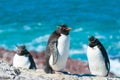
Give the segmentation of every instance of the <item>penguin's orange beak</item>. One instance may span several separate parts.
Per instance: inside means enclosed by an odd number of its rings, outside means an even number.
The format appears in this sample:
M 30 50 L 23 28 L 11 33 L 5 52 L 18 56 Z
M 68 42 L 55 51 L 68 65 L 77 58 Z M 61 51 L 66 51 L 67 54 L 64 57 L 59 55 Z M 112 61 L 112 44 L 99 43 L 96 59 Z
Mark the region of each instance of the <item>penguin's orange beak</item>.
M 69 27 L 65 30 L 69 31 L 73 28 L 69 28 Z

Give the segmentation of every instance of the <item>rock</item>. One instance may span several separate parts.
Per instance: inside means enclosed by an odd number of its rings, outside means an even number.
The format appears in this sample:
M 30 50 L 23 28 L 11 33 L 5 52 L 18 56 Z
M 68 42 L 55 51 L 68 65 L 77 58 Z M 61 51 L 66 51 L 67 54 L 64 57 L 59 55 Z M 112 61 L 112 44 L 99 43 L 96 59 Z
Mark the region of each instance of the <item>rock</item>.
M 70 58 L 68 58 L 67 63 L 65 70 L 65 71 L 69 72 L 73 74 L 90 74 L 90 71 L 89 71 L 87 62 L 85 62 L 78 60 L 74 60 Z M 34 51 L 30 51 L 31 55 L 32 55 L 34 60 L 36 64 L 38 69 L 44 69 L 45 67 L 45 53 L 44 55 L 45 51 L 39 53 Z M 10 63 L 8 64 L 12 64 L 12 60 L 15 53 L 15 51 L 5 50 L 7 49 L 1 48 L 0 49 L 0 58 L 4 61 Z M 115 74 L 111 73 L 108 75 L 111 77 L 115 77 Z
M 28 69 L 23 69 L 21 68 L 17 69 L 10 65 L 0 60 L 0 80 L 119 80 L 120 78 L 116 78 L 102 77 L 94 76 L 90 75 L 92 76 L 88 75 L 90 76 L 86 75 L 80 75 L 68 73 L 66 74 L 62 73 L 50 74 L 46 74 L 43 69 L 32 70 Z
M 0 79 L 13 79 L 20 74 L 20 73 L 19 69 L 17 69 L 10 65 L 5 63 L 2 62 L 4 61 L 0 61 Z

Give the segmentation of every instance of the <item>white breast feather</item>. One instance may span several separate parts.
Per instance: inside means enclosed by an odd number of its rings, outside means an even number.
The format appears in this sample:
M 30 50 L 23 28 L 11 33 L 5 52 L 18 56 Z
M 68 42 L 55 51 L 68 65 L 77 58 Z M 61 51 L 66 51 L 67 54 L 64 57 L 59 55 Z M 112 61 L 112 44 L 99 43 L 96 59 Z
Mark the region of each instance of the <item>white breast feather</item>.
M 96 46 L 93 48 L 92 48 L 88 46 L 87 53 L 87 54 L 89 65 L 90 70 L 92 74 L 102 76 L 107 76 L 105 75 L 109 72 L 108 71 L 105 65 L 104 57 L 98 47 Z
M 20 56 L 16 54 L 15 55 L 13 59 L 13 66 L 16 67 L 20 67 L 29 69 L 30 65 L 29 57 L 24 56 Z
M 58 56 L 58 60 L 56 64 L 54 66 L 53 63 L 53 57 L 51 54 L 50 58 L 49 63 L 52 68 L 57 71 L 62 70 L 65 68 L 68 56 L 69 51 L 69 47 L 70 41 L 69 36 L 64 35 L 62 34 L 58 40 L 58 48 L 57 46 L 59 54 Z

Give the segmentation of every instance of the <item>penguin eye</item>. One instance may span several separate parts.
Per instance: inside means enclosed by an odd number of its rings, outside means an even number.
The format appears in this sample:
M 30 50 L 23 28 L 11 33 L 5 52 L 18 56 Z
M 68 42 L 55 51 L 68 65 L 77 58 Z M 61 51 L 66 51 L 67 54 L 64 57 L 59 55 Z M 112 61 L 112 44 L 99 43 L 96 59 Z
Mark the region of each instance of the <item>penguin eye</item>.
M 67 29 L 63 27 L 63 30 L 65 30 Z

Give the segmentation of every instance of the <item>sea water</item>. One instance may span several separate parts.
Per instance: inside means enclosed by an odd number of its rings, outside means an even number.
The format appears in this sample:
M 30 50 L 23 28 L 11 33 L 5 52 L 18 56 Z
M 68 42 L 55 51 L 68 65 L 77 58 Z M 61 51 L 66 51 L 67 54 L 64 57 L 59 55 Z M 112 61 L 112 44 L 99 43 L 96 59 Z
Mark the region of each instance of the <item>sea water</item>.
M 69 56 L 74 59 L 82 60 L 87 61 L 86 52 L 88 44 L 88 37 L 92 35 L 99 39 L 104 46 L 108 53 L 110 59 L 111 58 L 115 58 L 111 60 L 111 70 L 116 73 L 120 75 L 120 63 L 118 59 L 120 58 L 120 4 L 119 6 L 120 0 L 1 0 L 0 3 L 0 47 L 11 50 L 15 50 L 15 45 L 19 45 L 24 44 L 26 45 L 28 50 L 38 51 L 39 52 L 45 50 L 48 39 L 50 35 L 57 27 L 57 25 L 64 24 L 65 24 L 71 27 L 72 29 L 70 33 L 71 40 L 70 47 L 70 51 Z

